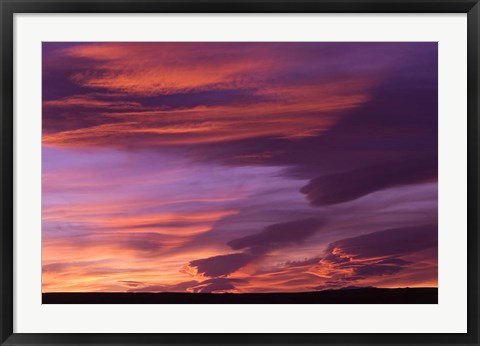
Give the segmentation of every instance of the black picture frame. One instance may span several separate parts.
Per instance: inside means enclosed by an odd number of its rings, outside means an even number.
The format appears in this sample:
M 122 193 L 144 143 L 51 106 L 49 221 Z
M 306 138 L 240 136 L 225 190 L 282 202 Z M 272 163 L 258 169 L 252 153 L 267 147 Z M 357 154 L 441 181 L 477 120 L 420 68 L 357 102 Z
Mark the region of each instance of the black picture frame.
M 1 159 L 0 163 L 1 187 L 0 218 L 2 225 L 0 234 L 1 246 L 1 310 L 0 337 L 1 345 L 195 345 L 199 344 L 238 345 L 284 344 L 297 345 L 395 344 L 414 345 L 479 345 L 479 275 L 478 198 L 479 194 L 478 155 L 479 142 L 480 52 L 479 23 L 480 5 L 478 0 L 283 0 L 246 0 L 242 1 L 210 0 L 82 0 L 69 1 L 65 0 L 0 0 L 1 22 Z M 13 203 L 14 199 L 13 186 L 14 175 L 13 118 L 13 18 L 15 13 L 344 13 L 468 13 L 468 192 L 468 332 L 464 334 L 445 333 L 359 334 L 324 334 L 269 334 L 265 333 L 255 334 L 172 334 L 168 333 L 154 334 L 122 334 L 100 333 L 75 334 L 51 333 L 26 334 L 13 332 L 13 228 Z

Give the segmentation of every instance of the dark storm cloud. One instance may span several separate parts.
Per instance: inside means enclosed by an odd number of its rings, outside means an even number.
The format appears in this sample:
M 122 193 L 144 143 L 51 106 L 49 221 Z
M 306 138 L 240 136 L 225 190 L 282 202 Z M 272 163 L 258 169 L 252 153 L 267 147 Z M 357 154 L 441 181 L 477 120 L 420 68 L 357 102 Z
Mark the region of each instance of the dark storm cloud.
M 190 266 L 196 268 L 199 274 L 203 274 L 210 277 L 216 277 L 220 276 L 227 275 L 243 267 L 252 261 L 255 257 L 251 255 L 243 253 L 236 253 L 232 254 L 222 255 L 201 259 L 195 260 L 190 262 Z
M 370 100 L 342 116 L 338 123 L 320 135 L 307 137 L 293 141 L 283 138 L 260 138 L 235 142 L 220 147 L 208 146 L 206 157 L 233 165 L 275 165 L 290 166 L 289 174 L 295 177 L 312 179 L 302 190 L 311 204 L 317 206 L 335 204 L 355 199 L 374 192 L 396 186 L 433 181 L 437 178 L 437 72 L 436 45 L 417 46 L 416 60 L 410 60 L 398 65 L 396 70 L 388 79 L 371 90 Z
M 291 164 L 298 166 L 295 174 L 308 177 L 312 172 L 324 171 L 339 171 L 346 170 L 352 166 L 359 167 L 372 165 L 379 160 L 383 162 L 392 158 L 391 154 L 396 153 L 400 155 L 399 160 L 426 154 L 435 154 L 437 147 L 437 58 L 436 44 L 426 44 L 417 47 L 414 58 L 397 65 L 395 70 L 390 72 L 389 78 L 372 89 L 369 101 L 353 109 L 342 117 L 338 123 L 320 136 L 307 137 L 293 141 L 281 138 L 261 138 L 236 142 L 220 148 L 213 146 L 209 148 L 218 159 L 234 163 L 237 156 L 269 151 L 272 155 L 264 158 L 261 164 Z
M 310 218 L 312 219 L 299 220 L 283 223 L 274 224 L 267 227 L 261 232 L 259 233 L 232 240 L 227 244 L 234 250 L 249 248 L 255 251 L 256 250 L 268 249 L 280 247 L 296 243 L 305 239 L 313 235 L 322 224 L 322 222 L 316 219 Z
M 301 190 L 306 196 L 311 205 L 316 206 L 323 206 L 341 203 L 356 199 L 373 192 L 391 187 L 424 182 L 436 176 L 436 161 L 429 157 L 418 160 L 406 160 L 402 162 L 396 162 L 370 166 L 352 170 L 345 172 L 319 177 L 312 180 L 305 186 Z
M 256 259 L 277 248 L 288 246 L 298 243 L 314 234 L 323 223 L 317 219 L 309 218 L 311 219 L 298 220 L 290 222 L 271 225 L 265 228 L 262 232 L 233 240 L 227 243 L 232 249 L 237 250 L 244 249 L 245 253 L 238 253 L 216 256 L 208 258 L 191 261 L 188 266 L 196 268 L 197 272 L 209 277 L 218 277 L 230 274 L 247 265 Z
M 356 237 L 340 240 L 330 244 L 327 251 L 332 252 L 325 258 L 335 261 L 342 261 L 345 257 L 352 258 L 366 258 L 388 256 L 401 255 L 423 250 L 437 246 L 437 242 L 438 236 L 437 225 L 423 225 L 421 226 L 393 229 L 372 233 Z M 340 252 L 342 254 L 348 254 L 348 256 L 336 255 Z

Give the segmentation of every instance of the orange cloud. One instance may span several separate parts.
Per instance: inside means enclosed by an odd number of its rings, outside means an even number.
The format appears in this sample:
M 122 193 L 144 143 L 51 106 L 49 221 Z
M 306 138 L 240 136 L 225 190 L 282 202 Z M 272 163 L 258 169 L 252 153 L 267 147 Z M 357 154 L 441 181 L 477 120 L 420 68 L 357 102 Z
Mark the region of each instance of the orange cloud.
M 338 121 L 340 112 L 357 106 L 369 99 L 364 95 L 342 96 L 333 95 L 314 101 L 299 101 L 287 103 L 266 103 L 247 106 L 201 106 L 183 110 L 163 110 L 113 113 L 113 112 L 104 113 L 105 120 L 116 119 L 114 122 L 72 130 L 43 134 L 43 142 L 44 146 L 97 146 L 101 144 L 105 146 L 126 146 L 135 145 L 136 141 L 131 143 L 125 137 L 135 139 L 135 136 L 150 135 L 142 138 L 142 145 L 160 145 L 212 143 L 260 137 L 275 137 L 298 138 L 316 135 L 327 130 Z
M 177 92 L 210 88 L 221 89 L 236 87 L 245 87 L 258 82 L 249 79 L 245 75 L 252 75 L 268 65 L 274 59 L 266 57 L 262 59 L 251 59 L 251 56 L 237 56 L 218 60 L 218 56 L 226 53 L 221 45 L 208 50 L 202 49 L 202 44 L 183 45 L 164 43 L 156 49 L 149 44 L 133 43 L 98 43 L 71 47 L 63 50 L 64 55 L 72 57 L 88 59 L 96 63 L 92 69 L 76 73 L 71 77 L 74 82 L 86 87 L 99 88 L 145 95 L 160 94 L 169 94 Z M 258 46 L 257 50 L 263 50 Z
M 94 108 L 106 108 L 114 110 L 124 109 L 128 109 L 141 108 L 141 104 L 138 102 L 132 102 L 117 100 L 111 100 L 99 99 L 98 95 L 92 94 L 88 94 L 84 95 L 75 95 L 54 100 L 43 101 L 42 105 L 44 108 L 55 107 L 71 107 Z
M 87 93 L 44 102 L 44 112 L 62 108 L 69 109 L 68 117 L 72 118 L 75 108 L 85 111 L 90 109 L 92 113 L 87 113 L 88 122 L 81 124 L 74 118 L 69 120 L 73 125 L 64 130 L 48 129 L 43 134 L 43 145 L 54 147 L 81 147 L 102 146 L 125 147 L 165 145 L 187 145 L 215 143 L 261 137 L 288 138 L 292 139 L 318 135 L 335 125 L 344 113 L 367 102 L 370 98 L 370 90 L 385 77 L 381 69 L 372 73 L 356 72 L 340 78 L 331 79 L 328 69 L 320 69 L 312 80 L 305 77 L 302 69 L 310 65 L 320 67 L 332 58 L 323 52 L 307 53 L 308 59 L 302 63 L 295 54 L 290 54 L 274 44 L 247 44 L 165 43 L 153 45 L 149 43 L 97 43 L 76 45 L 60 50 L 64 57 L 78 59 L 84 63 L 76 62 L 81 67 L 70 75 L 71 81 L 84 88 L 102 89 L 103 93 Z M 244 99 L 216 104 L 202 104 L 173 108 L 162 105 L 152 106 L 142 105 L 139 97 L 163 96 L 182 93 L 185 99 L 189 99 L 189 93 L 209 90 L 248 90 Z M 135 99 L 129 102 L 128 97 Z

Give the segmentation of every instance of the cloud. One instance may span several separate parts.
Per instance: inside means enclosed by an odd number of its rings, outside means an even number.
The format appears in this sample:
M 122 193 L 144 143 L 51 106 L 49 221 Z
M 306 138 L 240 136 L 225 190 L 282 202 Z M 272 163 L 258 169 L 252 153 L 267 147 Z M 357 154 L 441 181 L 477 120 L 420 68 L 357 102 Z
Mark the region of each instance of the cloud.
M 153 233 L 133 233 L 124 236 L 125 239 L 120 241 L 126 248 L 131 249 L 142 252 L 151 252 L 155 253 L 163 247 L 166 241 L 169 237 L 161 234 Z
M 247 281 L 242 279 L 220 278 L 213 278 L 215 279 L 210 279 L 203 281 L 192 287 L 188 289 L 189 292 L 202 293 L 216 293 L 231 292 L 236 290 L 235 283 L 246 283 Z
M 299 139 L 324 133 L 339 121 L 348 112 L 368 102 L 371 96 L 371 90 L 383 80 L 385 71 L 389 70 L 418 44 L 318 43 L 81 43 L 76 45 L 61 43 L 44 43 L 43 48 L 43 72 L 44 110 L 43 115 L 44 145 L 56 147 L 91 147 L 140 148 L 155 146 L 190 145 L 230 142 L 254 138 L 280 138 Z M 379 57 L 377 62 L 367 57 L 375 52 Z M 344 66 L 349 66 L 347 74 Z
M 312 258 L 308 258 L 301 261 L 287 261 L 285 265 L 287 267 L 297 267 L 310 266 L 318 263 L 321 259 L 321 257 L 314 257 Z
M 129 287 L 137 287 L 143 285 L 143 283 L 139 281 L 129 280 L 119 280 L 118 282 L 122 284 L 124 284 Z
M 169 94 L 181 91 L 190 91 L 234 89 L 243 89 L 279 79 L 289 84 L 314 83 L 319 80 L 328 80 L 337 75 L 367 75 L 390 66 L 412 47 L 412 44 L 324 43 L 317 44 L 307 43 L 219 43 L 115 43 L 87 43 L 65 46 L 61 43 L 46 43 L 44 55 L 48 63 L 52 58 L 50 50 L 55 49 L 56 53 L 72 65 L 81 67 L 71 74 L 70 79 L 73 83 L 89 88 L 101 89 L 116 92 L 126 92 L 143 95 L 162 94 Z M 375 62 L 371 61 L 365 52 L 372 52 L 383 57 Z M 349 65 L 349 74 L 345 73 L 345 64 Z M 48 64 L 49 68 L 55 68 L 54 64 Z
M 330 244 L 327 251 L 330 252 L 328 259 L 333 259 L 336 261 L 342 261 L 346 259 L 357 259 L 397 255 L 401 255 L 430 248 L 437 246 L 438 234 L 437 225 L 424 225 L 420 226 L 392 229 L 376 232 L 360 236 L 337 241 Z
M 436 160 L 430 156 L 416 160 L 412 160 L 396 162 L 387 162 L 381 165 L 375 165 L 352 170 L 345 172 L 319 177 L 312 180 L 305 186 L 301 190 L 306 196 L 310 204 L 314 206 L 323 206 L 347 202 L 356 199 L 373 192 L 391 187 L 426 182 L 436 178 L 437 171 Z
M 241 142 L 227 143 L 223 146 L 205 146 L 198 149 L 202 157 L 232 165 L 277 165 L 289 168 L 289 175 L 306 179 L 312 179 L 357 171 L 362 174 L 362 169 L 392 167 L 402 171 L 402 165 L 422 165 L 422 160 L 426 161 L 424 171 L 433 170 L 432 178 L 436 177 L 437 144 L 438 140 L 437 107 L 437 57 L 436 44 L 431 45 L 417 46 L 413 54 L 389 71 L 388 78 L 369 90 L 367 101 L 346 111 L 329 127 L 313 136 L 306 136 L 296 140 L 280 137 L 272 137 L 245 139 Z
M 231 254 L 222 255 L 201 259 L 191 261 L 187 267 L 182 269 L 185 272 L 192 272 L 192 269 L 195 274 L 202 274 L 209 277 L 217 277 L 226 275 L 230 274 L 243 267 L 252 261 L 255 257 L 251 255 L 243 253 L 235 253 Z
M 108 109 L 115 110 L 130 109 L 141 108 L 141 104 L 139 102 L 123 101 L 116 98 L 112 100 L 112 96 L 108 97 L 108 95 L 98 94 L 85 94 L 83 95 L 76 95 L 59 99 L 53 100 L 48 100 L 43 102 L 42 105 L 44 110 L 51 107 L 69 108 L 73 107 L 93 109 Z
M 192 280 L 190 281 L 182 282 L 177 284 L 165 285 L 145 285 L 140 287 L 140 285 L 132 286 L 134 285 L 127 285 L 134 288 L 129 289 L 128 292 L 184 292 L 188 289 L 198 284 L 198 281 Z
M 357 106 L 365 101 L 365 97 L 361 95 L 335 96 L 322 98 L 314 101 L 299 99 L 287 102 L 282 99 L 275 102 L 267 102 L 194 107 L 181 109 L 149 109 L 115 111 L 107 107 L 101 111 L 86 114 L 81 121 L 72 117 L 72 110 L 68 111 L 63 110 L 57 111 L 45 106 L 46 117 L 61 119 L 65 129 L 56 129 L 57 125 L 47 119 L 43 142 L 46 147 L 89 147 L 134 148 L 141 149 L 146 147 L 195 145 L 237 141 L 251 138 L 274 137 L 298 139 L 304 137 L 314 136 L 325 131 L 337 121 L 340 113 Z
M 261 232 L 259 233 L 235 239 L 227 243 L 232 249 L 236 250 L 248 248 L 254 252 L 263 252 L 272 249 L 297 243 L 311 236 L 321 227 L 323 223 L 316 219 L 311 218 L 303 220 L 299 220 L 283 223 L 274 224 L 267 227 Z
M 373 276 L 390 275 L 394 274 L 403 269 L 410 263 L 405 261 L 404 263 L 388 264 L 384 265 L 380 264 L 364 264 L 357 266 L 359 267 L 351 266 L 354 270 L 355 276 L 356 279 L 361 278 L 369 277 Z
M 354 281 L 367 280 L 373 277 L 393 275 L 416 264 L 403 258 L 422 251 L 437 247 L 437 225 L 424 225 L 420 226 L 386 230 L 341 240 L 331 243 L 328 247 L 324 256 L 317 264 L 308 270 L 322 278 L 327 279 L 326 286 L 339 286 Z M 432 259 L 436 262 L 436 258 Z
M 201 281 L 192 280 L 170 285 L 145 285 L 144 283 L 132 281 L 118 281 L 121 283 L 131 287 L 127 292 L 181 292 L 204 293 L 215 293 L 236 291 L 235 284 L 239 283 L 244 284 L 248 282 L 248 280 L 231 278 L 214 278 Z
M 235 250 L 246 249 L 246 252 L 222 255 L 201 259 L 191 261 L 181 269 L 182 272 L 194 275 L 200 274 L 209 277 L 219 277 L 229 275 L 242 268 L 274 249 L 295 244 L 314 234 L 317 229 L 322 225 L 322 222 L 316 219 L 308 219 L 270 225 L 261 232 L 256 234 L 232 240 L 226 244 Z
M 89 269 L 100 265 L 107 266 L 109 261 L 107 260 L 95 260 L 91 261 L 57 262 L 42 265 L 42 272 L 59 272 L 67 270 L 69 271 L 73 271 L 77 270 L 81 268 L 83 269 L 87 268 Z

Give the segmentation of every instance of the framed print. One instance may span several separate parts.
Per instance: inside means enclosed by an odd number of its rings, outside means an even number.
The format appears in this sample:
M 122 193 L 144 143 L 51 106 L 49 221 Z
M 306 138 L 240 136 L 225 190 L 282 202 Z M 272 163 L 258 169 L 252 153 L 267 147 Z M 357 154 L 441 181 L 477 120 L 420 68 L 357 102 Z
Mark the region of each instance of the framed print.
M 309 2 L 97 1 L 70 2 L 62 0 L 26 2 L 1 1 L 2 25 L 2 194 L 1 345 L 214 344 L 416 344 L 478 345 L 478 185 L 479 5 L 477 1 L 313 1 Z

